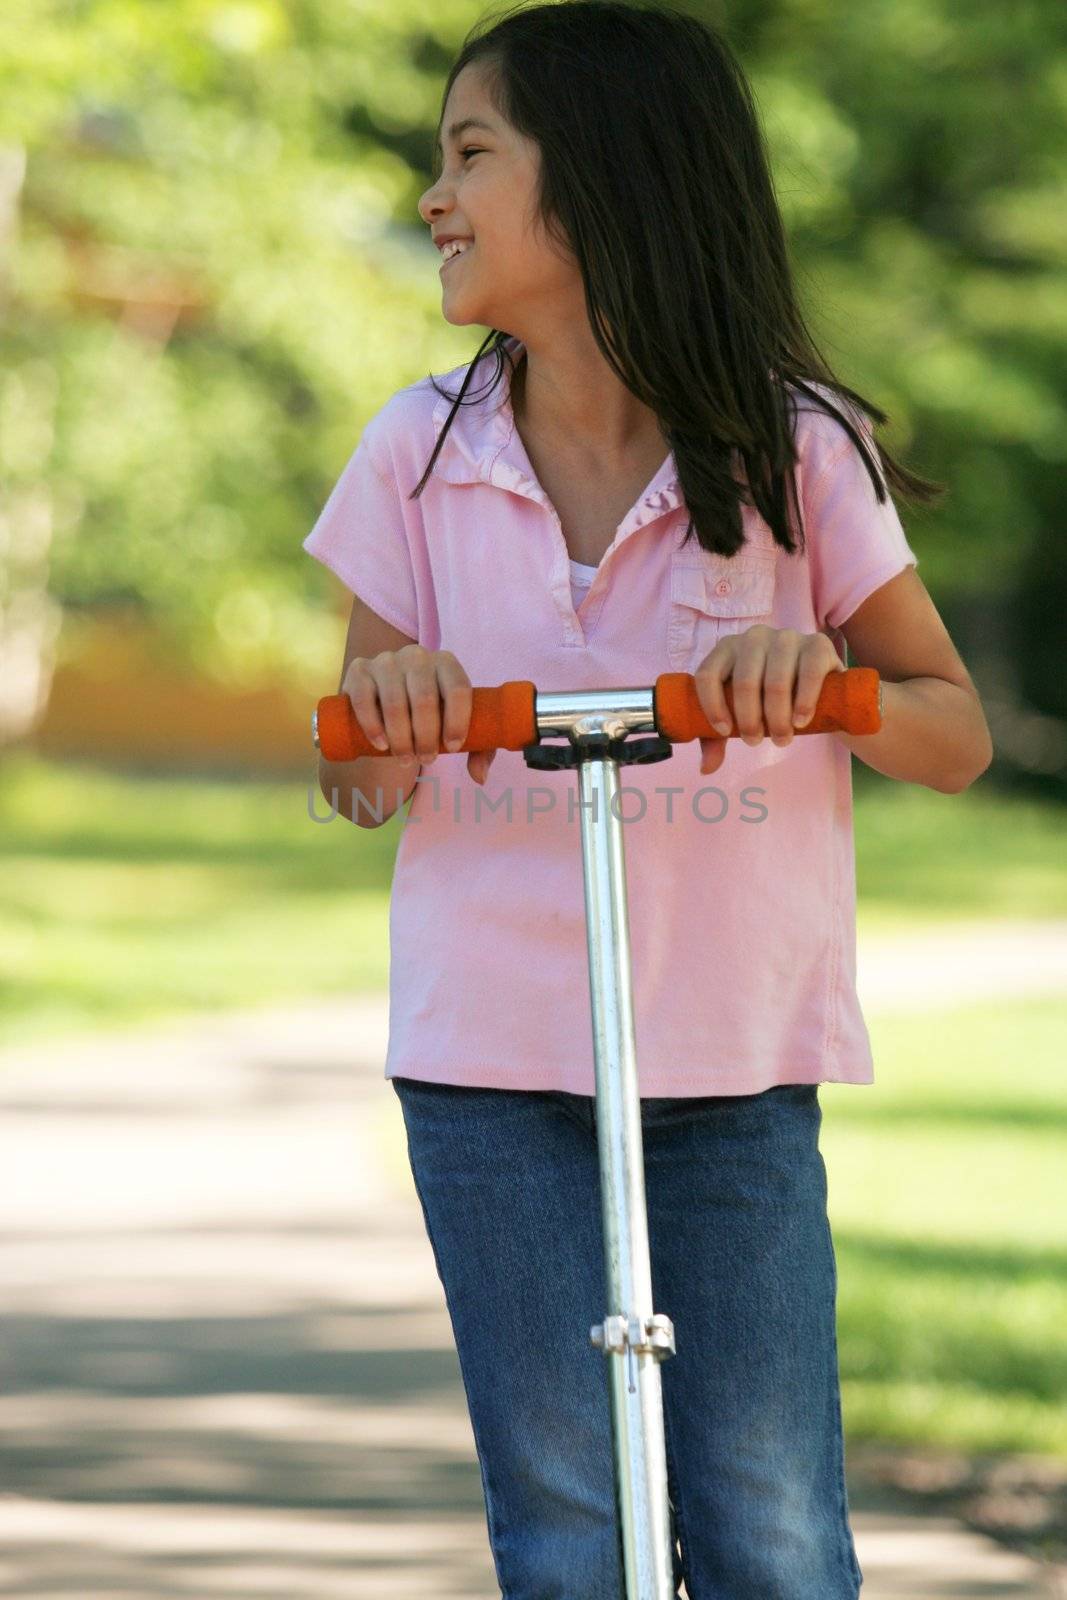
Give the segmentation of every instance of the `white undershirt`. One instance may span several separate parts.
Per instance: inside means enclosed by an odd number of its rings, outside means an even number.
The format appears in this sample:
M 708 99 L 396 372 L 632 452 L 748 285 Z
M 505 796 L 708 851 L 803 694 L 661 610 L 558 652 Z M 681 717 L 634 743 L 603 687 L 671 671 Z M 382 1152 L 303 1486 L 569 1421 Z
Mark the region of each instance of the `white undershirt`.
M 585 596 L 598 570 L 598 565 L 583 564 L 572 559 L 569 561 L 572 598 L 573 607 L 576 611 Z

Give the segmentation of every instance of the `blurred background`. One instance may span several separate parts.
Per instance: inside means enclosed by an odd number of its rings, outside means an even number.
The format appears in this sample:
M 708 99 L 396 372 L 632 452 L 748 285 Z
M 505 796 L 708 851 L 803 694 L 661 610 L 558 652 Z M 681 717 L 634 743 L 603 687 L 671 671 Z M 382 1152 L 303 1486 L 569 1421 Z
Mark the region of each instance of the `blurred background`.
M 300 547 L 368 420 L 399 387 L 471 358 L 486 330 L 450 327 L 440 314 L 439 259 L 417 214 L 450 60 L 484 8 L 461 0 L 7 1 L 0 19 L 0 1067 L 11 1175 L 4 1275 L 11 1292 L 5 1507 L 25 1566 L 12 1593 L 46 1593 L 42 1550 L 113 1552 L 148 1549 L 112 1511 L 182 1504 L 335 1512 L 357 1543 L 337 1564 L 219 1593 L 340 1594 L 381 1526 L 375 1595 L 388 1588 L 389 1516 L 437 1506 L 426 1560 L 456 1546 L 456 1593 L 493 1593 L 459 1376 L 408 1170 L 400 1112 L 381 1077 L 390 877 L 402 816 L 376 831 L 326 823 L 308 720 L 318 696 L 336 691 L 351 596 Z M 761 107 L 807 318 L 837 372 L 888 412 L 887 443 L 950 491 L 935 510 L 900 509 L 925 582 L 979 687 L 995 741 L 993 767 L 959 797 L 892 782 L 854 761 L 861 967 L 878 1082 L 824 1094 L 824 1140 L 838 1259 L 842 1389 L 851 1467 L 1047 1563 L 1067 1559 L 1067 1260 L 1064 1248 L 1067 1001 L 1067 694 L 1063 620 L 1067 606 L 1067 15 L 1057 0 L 964 7 L 952 0 L 709 0 L 684 6 L 722 28 L 745 64 Z M 215 1579 L 174 1569 L 136 1576 L 145 1593 L 208 1593 Z M 238 1396 L 316 1405 L 243 1430 Z M 198 1276 L 161 1250 L 166 1237 L 205 1249 L 231 1241 Z M 248 1288 L 253 1236 L 295 1275 Z M 404 1242 L 418 1263 L 400 1337 L 402 1290 L 387 1271 Z M 372 1259 L 387 1292 L 354 1301 Z M 247 1352 L 262 1334 L 253 1376 L 218 1352 Z M 334 1240 L 316 1289 L 306 1252 Z M 255 1189 L 263 1201 L 238 1227 L 230 1211 Z

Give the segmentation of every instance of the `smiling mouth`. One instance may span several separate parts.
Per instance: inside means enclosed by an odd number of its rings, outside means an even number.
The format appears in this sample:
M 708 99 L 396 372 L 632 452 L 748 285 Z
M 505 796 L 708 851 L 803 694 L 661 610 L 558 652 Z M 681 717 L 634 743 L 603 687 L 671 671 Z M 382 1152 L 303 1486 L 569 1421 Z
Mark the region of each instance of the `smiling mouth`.
M 439 270 L 442 272 L 456 261 L 467 255 L 473 247 L 473 245 L 469 245 L 466 250 L 461 251 L 453 255 L 443 262 Z

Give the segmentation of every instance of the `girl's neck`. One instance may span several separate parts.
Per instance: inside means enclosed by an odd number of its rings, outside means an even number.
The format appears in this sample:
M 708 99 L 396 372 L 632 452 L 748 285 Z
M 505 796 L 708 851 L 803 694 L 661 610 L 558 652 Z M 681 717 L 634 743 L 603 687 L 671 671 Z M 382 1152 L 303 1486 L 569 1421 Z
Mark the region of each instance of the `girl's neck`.
M 576 441 L 573 434 L 555 427 L 550 420 L 540 415 L 531 421 L 527 398 L 526 381 L 528 366 L 526 350 L 524 346 L 516 362 L 509 395 L 514 422 L 524 441 L 537 439 L 543 449 L 562 455 L 573 453 L 581 456 L 592 467 L 601 462 L 607 472 L 615 472 L 625 467 L 636 458 L 644 459 L 650 452 L 659 459 L 667 450 L 656 414 L 648 410 L 648 428 L 629 439 L 620 453 L 613 454 L 600 445 L 594 446 Z

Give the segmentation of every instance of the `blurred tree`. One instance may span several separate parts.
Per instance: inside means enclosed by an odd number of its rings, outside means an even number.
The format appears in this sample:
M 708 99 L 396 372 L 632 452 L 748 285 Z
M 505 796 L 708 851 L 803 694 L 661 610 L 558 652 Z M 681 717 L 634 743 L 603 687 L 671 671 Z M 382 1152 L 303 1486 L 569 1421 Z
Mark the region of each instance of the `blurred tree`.
M 130 0 L 10 0 L 0 15 L 0 236 L 4 294 L 0 327 L 0 666 L 21 659 L 21 705 L 40 709 L 59 615 L 118 601 L 138 606 L 159 626 L 163 647 L 224 681 L 283 670 L 311 695 L 336 674 L 338 638 L 321 624 L 325 577 L 299 547 L 367 419 L 398 386 L 471 355 L 483 330 L 452 328 L 441 319 L 436 258 L 419 215 L 444 76 L 459 41 L 484 8 L 459 0 L 173 0 L 161 7 Z M 928 582 L 977 674 L 1016 595 L 1019 624 L 1000 647 L 996 740 L 1023 769 L 1064 775 L 1067 698 L 1046 597 L 1067 587 L 1067 557 L 1058 533 L 1067 442 L 1067 181 L 1062 154 L 1067 94 L 1067 13 L 1060 0 L 1024 0 L 1000 9 L 970 0 L 747 0 L 690 3 L 737 47 L 756 88 L 771 145 L 778 189 L 810 322 L 839 372 L 890 412 L 889 443 L 952 490 L 936 510 L 904 512 Z M 1022 735 L 1017 702 L 1025 690 L 1041 735 Z

